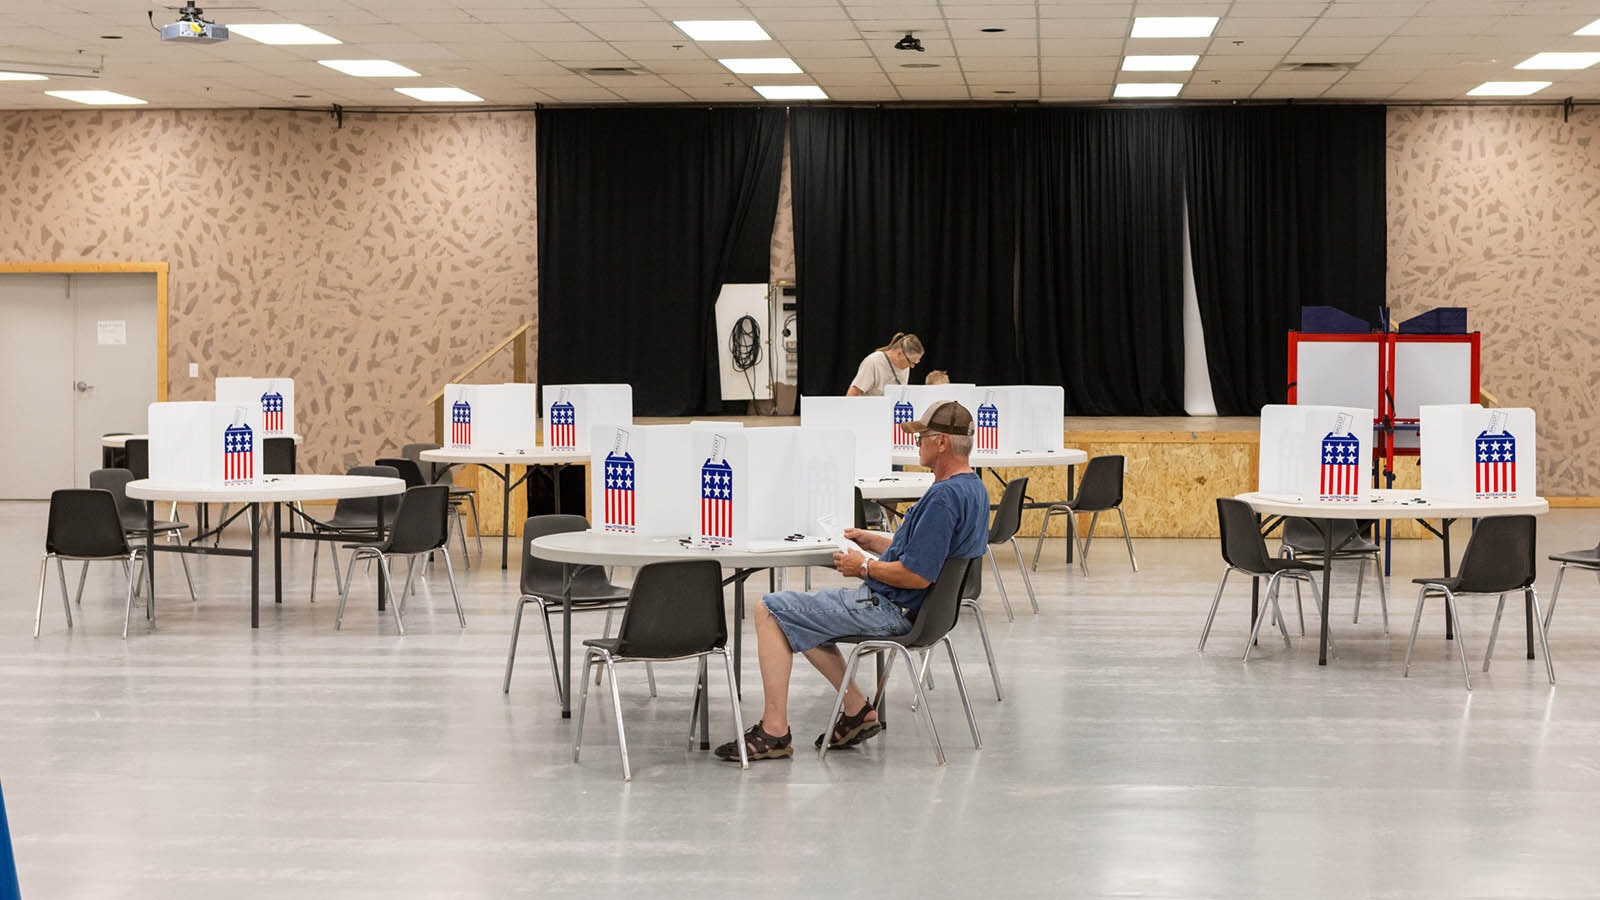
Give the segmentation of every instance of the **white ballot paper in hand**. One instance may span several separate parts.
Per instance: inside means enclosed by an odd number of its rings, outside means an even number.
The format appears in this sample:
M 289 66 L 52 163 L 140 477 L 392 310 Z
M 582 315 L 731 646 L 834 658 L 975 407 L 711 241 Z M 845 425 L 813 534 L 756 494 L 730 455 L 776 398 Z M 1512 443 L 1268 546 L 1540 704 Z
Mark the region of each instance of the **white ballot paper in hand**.
M 843 527 L 839 526 L 834 515 L 830 513 L 825 513 L 817 519 L 821 532 L 831 540 L 840 552 L 846 552 L 855 551 L 861 553 L 866 559 L 877 560 L 877 556 L 867 551 L 855 542 L 845 536 Z

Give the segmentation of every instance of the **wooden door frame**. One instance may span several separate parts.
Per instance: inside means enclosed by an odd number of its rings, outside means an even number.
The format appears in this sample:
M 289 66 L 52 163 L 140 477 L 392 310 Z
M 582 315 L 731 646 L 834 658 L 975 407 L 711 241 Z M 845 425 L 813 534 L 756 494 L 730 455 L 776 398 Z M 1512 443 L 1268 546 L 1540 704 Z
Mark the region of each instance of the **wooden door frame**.
M 158 402 L 166 402 L 168 395 L 168 357 L 169 264 L 165 262 L 24 262 L 10 263 L 0 262 L 0 274 L 116 274 L 121 273 L 154 274 L 156 278 L 157 319 L 156 324 L 156 371 L 157 375 L 156 398 Z

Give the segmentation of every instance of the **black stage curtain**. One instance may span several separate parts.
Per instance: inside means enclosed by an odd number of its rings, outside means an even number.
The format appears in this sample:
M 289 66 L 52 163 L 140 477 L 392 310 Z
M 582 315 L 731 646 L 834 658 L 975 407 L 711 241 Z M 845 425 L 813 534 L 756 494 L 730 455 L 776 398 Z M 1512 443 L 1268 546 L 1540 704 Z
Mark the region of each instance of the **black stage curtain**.
M 539 382 L 544 383 L 625 382 L 632 385 L 636 416 L 690 415 L 721 410 L 713 307 L 722 283 L 766 283 L 781 167 L 785 112 L 780 109 L 556 109 L 536 114 L 539 269 Z
M 1027 383 L 1064 385 L 1067 413 L 1082 415 L 1183 415 L 1182 266 L 1182 114 L 1172 110 L 1059 110 L 1019 111 L 1017 132 L 1019 219 L 1018 304 L 1024 379 Z
M 794 191 L 801 393 L 839 395 L 845 391 L 862 358 L 897 332 L 917 333 L 927 348 L 916 382 L 927 369 L 948 369 L 954 382 L 1013 383 L 1018 376 L 1013 319 L 1014 205 L 1010 111 L 961 109 L 909 110 L 804 108 L 791 114 L 791 161 Z
M 1377 324 L 1385 295 L 1386 241 L 1385 180 L 1385 110 L 1381 107 L 1266 108 L 1193 110 L 1187 186 L 1193 266 L 1214 398 L 1220 415 L 1256 415 L 1264 404 L 1285 402 L 1288 331 L 1298 327 L 1301 305 L 1333 305 Z

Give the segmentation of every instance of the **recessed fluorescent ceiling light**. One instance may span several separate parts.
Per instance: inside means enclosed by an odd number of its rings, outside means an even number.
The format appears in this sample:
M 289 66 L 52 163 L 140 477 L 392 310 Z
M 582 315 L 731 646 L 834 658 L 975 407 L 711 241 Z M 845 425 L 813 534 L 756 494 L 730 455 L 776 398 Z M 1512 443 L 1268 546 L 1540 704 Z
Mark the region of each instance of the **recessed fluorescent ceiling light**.
M 361 59 L 359 60 L 318 60 L 318 63 L 346 74 L 359 77 L 418 77 L 420 73 L 388 60 Z
M 1491 81 L 1483 83 L 1467 92 L 1468 96 L 1527 96 L 1550 86 L 1552 82 L 1544 81 Z
M 1119 98 L 1169 98 L 1178 96 L 1183 86 L 1181 83 L 1118 83 L 1115 87 L 1113 96 Z
M 1541 52 L 1518 64 L 1514 68 L 1521 70 L 1573 70 L 1586 69 L 1600 62 L 1600 52 Z
M 343 43 L 338 39 L 300 24 L 243 24 L 229 26 L 230 32 L 264 44 L 281 45 L 331 45 Z
M 802 68 L 791 59 L 786 58 L 739 58 L 719 59 L 718 62 L 736 74 L 802 74 Z
M 47 80 L 46 76 L 35 73 L 26 73 L 18 72 L 0 71 L 0 81 L 32 81 Z
M 1132 55 L 1125 57 L 1122 67 L 1122 71 L 1191 71 L 1199 61 L 1198 55 Z
M 1600 36 L 1600 18 L 1573 33 L 1577 36 Z
M 45 91 L 48 95 L 75 102 L 90 105 L 145 105 L 147 101 L 118 93 L 102 90 L 61 90 L 59 91 Z
M 1132 38 L 1186 38 L 1209 37 L 1219 21 L 1218 17 L 1136 17 L 1131 34 Z
M 768 100 L 825 100 L 829 98 L 820 86 L 810 85 L 795 85 L 781 86 L 753 86 L 755 90 Z
M 770 37 L 758 23 L 752 20 L 686 20 L 672 22 L 690 38 L 697 41 L 770 41 Z
M 462 89 L 451 87 L 435 87 L 429 88 L 415 87 L 413 88 L 394 88 L 398 92 L 418 100 L 428 102 L 482 102 L 483 98 Z

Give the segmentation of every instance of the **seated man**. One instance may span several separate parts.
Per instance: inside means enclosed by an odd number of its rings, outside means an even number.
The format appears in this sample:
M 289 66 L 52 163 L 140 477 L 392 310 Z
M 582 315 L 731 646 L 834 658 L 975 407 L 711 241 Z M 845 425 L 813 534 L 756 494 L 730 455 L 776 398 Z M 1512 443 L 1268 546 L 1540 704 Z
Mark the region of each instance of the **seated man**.
M 845 535 L 880 558 L 873 560 L 854 550 L 833 555 L 834 566 L 841 574 L 862 579 L 860 584 L 807 593 L 788 591 L 767 595 L 755 606 L 753 615 L 764 695 L 763 716 L 743 737 L 750 760 L 790 757 L 793 752 L 786 702 L 795 652 L 800 653 L 837 688 L 844 678 L 845 658 L 830 638 L 854 634 L 889 636 L 907 633 L 928 589 L 948 558 L 974 558 L 985 553 L 988 536 L 989 495 L 968 462 L 972 446 L 973 420 L 971 413 L 956 401 L 943 401 L 930 407 L 922 418 L 904 427 L 916 435 L 920 464 L 934 470 L 935 483 L 910 511 L 894 537 L 847 528 Z M 841 718 L 831 737 L 830 749 L 853 746 L 883 730 L 875 710 L 854 683 L 849 684 Z M 719 758 L 738 761 L 738 745 L 732 741 L 716 749 Z

